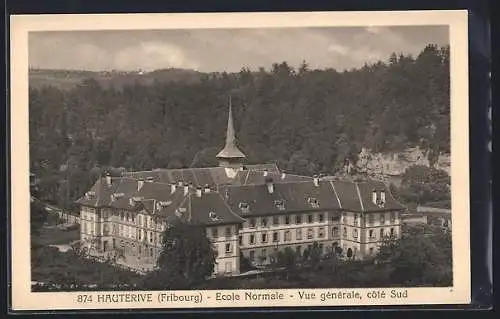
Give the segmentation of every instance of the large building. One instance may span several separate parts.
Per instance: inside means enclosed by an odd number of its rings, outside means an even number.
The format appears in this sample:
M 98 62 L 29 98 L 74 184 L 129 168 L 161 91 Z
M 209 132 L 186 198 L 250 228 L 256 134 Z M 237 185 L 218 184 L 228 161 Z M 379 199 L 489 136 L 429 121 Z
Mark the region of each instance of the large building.
M 152 270 L 161 250 L 162 234 L 171 219 L 183 216 L 192 222 L 204 225 L 216 252 L 215 274 L 225 275 L 238 274 L 240 270 L 240 255 L 244 256 L 257 265 L 265 265 L 272 261 L 278 251 L 289 247 L 301 253 L 317 242 L 324 255 L 331 252 L 337 247 L 341 248 L 344 254 L 360 260 L 376 253 L 378 245 L 388 236 L 398 237 L 400 233 L 400 214 L 405 208 L 393 198 L 384 183 L 375 181 L 342 181 L 281 173 L 276 164 L 245 165 L 245 156 L 237 146 L 230 105 L 225 146 L 218 154 L 219 167 L 207 168 L 163 169 L 138 172 L 125 172 L 119 177 L 104 176 L 77 202 L 80 206 L 81 241 L 89 250 L 91 254 L 107 258 L 114 258 L 124 265 L 142 271 Z

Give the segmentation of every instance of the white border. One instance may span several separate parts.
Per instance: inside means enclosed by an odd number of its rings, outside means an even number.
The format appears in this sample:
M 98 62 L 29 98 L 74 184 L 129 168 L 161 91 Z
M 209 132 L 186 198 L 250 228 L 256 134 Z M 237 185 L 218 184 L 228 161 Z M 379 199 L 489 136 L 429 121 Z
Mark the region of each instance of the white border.
M 470 304 L 470 251 L 469 206 L 468 65 L 468 42 L 467 11 L 393 11 L 387 12 L 242 13 L 180 14 L 25 15 L 11 16 L 11 168 L 12 192 L 11 196 L 12 264 L 12 310 L 44 310 L 101 309 L 238 307 L 307 306 L 452 304 Z M 200 304 L 175 303 L 162 304 L 157 300 L 158 292 L 147 292 L 153 294 L 153 302 L 143 303 L 80 304 L 76 300 L 77 293 L 32 293 L 30 285 L 29 193 L 28 77 L 28 31 L 81 30 L 128 30 L 168 29 L 238 28 L 326 27 L 331 26 L 401 26 L 405 25 L 448 25 L 450 29 L 451 99 L 451 155 L 453 251 L 453 288 L 408 288 L 408 299 L 369 299 L 365 297 L 361 300 L 331 300 L 324 302 L 317 300 L 299 300 L 297 290 L 278 290 L 288 297 L 281 301 L 255 301 L 219 302 L 215 300 L 216 291 L 187 291 L 204 296 Z M 364 295 L 373 289 L 339 289 L 343 291 L 357 291 Z M 318 295 L 329 290 L 321 289 L 303 289 Z M 227 290 L 223 293 L 237 293 L 243 296 L 245 291 L 238 290 L 232 291 Z M 84 293 L 95 297 L 99 293 Z M 388 292 L 392 289 L 379 289 Z

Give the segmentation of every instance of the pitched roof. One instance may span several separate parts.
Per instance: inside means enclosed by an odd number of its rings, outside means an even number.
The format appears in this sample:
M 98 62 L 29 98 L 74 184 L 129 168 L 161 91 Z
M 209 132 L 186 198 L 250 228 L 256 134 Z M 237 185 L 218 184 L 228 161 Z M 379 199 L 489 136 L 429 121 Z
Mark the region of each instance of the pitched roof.
M 311 210 L 340 209 L 337 199 L 333 195 L 332 187 L 329 183 L 321 182 L 316 186 L 311 182 L 298 182 L 294 183 L 277 183 L 273 184 L 274 189 L 272 193 L 268 192 L 267 185 L 251 185 L 228 188 L 228 196 L 227 200 L 232 209 L 241 216 L 256 214 L 263 215 Z M 240 208 L 240 204 L 248 205 L 248 212 Z M 278 208 L 281 201 L 285 210 Z M 318 206 L 315 207 L 316 202 Z
M 187 183 L 191 182 L 195 186 L 204 186 L 207 184 L 212 187 L 214 187 L 218 185 L 231 183 L 232 180 L 228 177 L 224 168 L 220 167 L 211 167 L 209 168 L 195 168 L 173 169 L 157 169 L 150 171 L 128 172 L 124 172 L 123 176 L 137 179 L 141 178 L 145 179 L 152 178 L 155 182 L 168 183 L 176 183 L 180 181 Z
M 313 178 L 308 176 L 295 175 L 291 174 L 285 174 L 277 172 L 271 172 L 264 170 L 242 170 L 244 171 L 239 171 L 236 177 L 233 181 L 232 185 L 236 186 L 253 185 L 260 185 L 265 184 L 266 177 L 271 177 L 277 183 L 301 182 L 302 181 L 312 181 Z
M 206 225 L 229 224 L 241 223 L 246 221 L 234 213 L 229 205 L 224 200 L 220 194 L 215 192 L 203 193 L 200 198 L 193 194 L 189 194 L 187 200 L 180 206 L 185 208 L 192 222 Z
M 370 180 L 371 181 L 357 182 L 356 184 L 359 190 L 360 197 L 360 202 L 362 203 L 363 211 L 367 212 L 372 211 L 391 210 L 395 210 L 404 209 L 405 207 L 400 203 L 394 199 L 387 186 L 382 182 Z M 378 192 L 383 190 L 385 193 L 385 203 L 383 207 L 380 207 L 372 202 L 372 193 L 374 189 Z

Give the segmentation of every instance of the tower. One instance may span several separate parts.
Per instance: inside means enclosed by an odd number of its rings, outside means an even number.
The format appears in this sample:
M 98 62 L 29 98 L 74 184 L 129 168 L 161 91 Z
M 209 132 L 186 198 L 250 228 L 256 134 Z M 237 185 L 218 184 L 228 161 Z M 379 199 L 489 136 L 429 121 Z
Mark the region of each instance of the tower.
M 246 157 L 238 148 L 236 144 L 236 140 L 233 122 L 232 109 L 231 100 L 231 96 L 229 99 L 229 109 L 227 129 L 226 140 L 225 147 L 217 154 L 216 158 L 218 159 L 220 167 L 224 167 L 230 169 L 238 170 L 243 167 L 243 163 Z

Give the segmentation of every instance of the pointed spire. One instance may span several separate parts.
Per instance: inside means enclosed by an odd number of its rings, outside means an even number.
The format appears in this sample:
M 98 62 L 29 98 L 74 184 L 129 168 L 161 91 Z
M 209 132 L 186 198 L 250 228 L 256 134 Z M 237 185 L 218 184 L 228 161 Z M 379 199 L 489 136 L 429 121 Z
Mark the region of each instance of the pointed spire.
M 236 141 L 234 128 L 232 110 L 232 105 L 231 96 L 229 96 L 229 111 L 227 127 L 226 140 L 226 147 L 231 146 L 235 147 L 234 146 L 236 145 L 235 141 Z
M 236 145 L 236 140 L 233 120 L 232 109 L 232 103 L 231 96 L 229 96 L 229 110 L 227 126 L 226 141 L 224 149 L 220 151 L 217 157 L 221 159 L 226 158 L 245 158 L 246 156 L 240 151 Z

